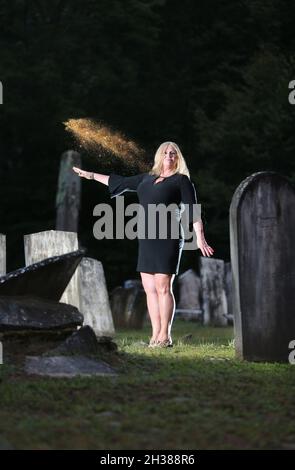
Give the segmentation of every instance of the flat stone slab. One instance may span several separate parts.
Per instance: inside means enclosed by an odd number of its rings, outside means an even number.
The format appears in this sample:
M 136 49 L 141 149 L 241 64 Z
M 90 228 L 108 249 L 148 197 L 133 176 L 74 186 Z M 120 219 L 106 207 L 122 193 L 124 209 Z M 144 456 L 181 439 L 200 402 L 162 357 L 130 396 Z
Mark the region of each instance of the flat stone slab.
M 0 296 L 0 332 L 9 331 L 42 330 L 43 331 L 70 328 L 74 329 L 83 324 L 83 316 L 76 307 L 68 304 L 26 296 L 18 296 L 14 297 L 6 296 Z
M 51 257 L 23 268 L 18 269 L 4 276 L 0 276 L 0 296 L 16 296 L 27 295 L 34 296 L 50 300 L 54 300 L 58 302 L 72 277 L 76 269 L 86 252 L 85 248 L 73 252 L 58 256 Z
M 104 362 L 88 358 L 84 356 L 53 356 L 49 357 L 37 356 L 27 356 L 25 363 L 25 371 L 27 374 L 34 375 L 54 377 L 61 377 L 70 378 L 78 376 L 117 376 L 118 374 L 114 369 Z

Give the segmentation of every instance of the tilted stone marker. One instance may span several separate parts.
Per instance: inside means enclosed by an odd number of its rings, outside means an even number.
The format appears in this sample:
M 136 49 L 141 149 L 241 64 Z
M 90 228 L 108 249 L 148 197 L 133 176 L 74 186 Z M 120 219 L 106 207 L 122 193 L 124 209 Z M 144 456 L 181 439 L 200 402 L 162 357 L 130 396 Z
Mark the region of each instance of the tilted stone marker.
M 238 187 L 234 193 L 230 208 L 230 235 L 231 261 L 233 273 L 233 301 L 235 332 L 235 344 L 237 356 L 250 361 L 271 361 L 287 362 L 289 353 L 289 342 L 295 339 L 295 251 L 294 247 L 295 235 L 295 190 L 286 178 L 274 172 L 265 171 L 256 173 L 246 178 Z
M 6 274 L 6 237 L 4 234 L 0 234 L 0 276 L 2 276 Z
M 88 325 L 91 326 L 97 336 L 113 336 L 115 332 L 106 283 L 102 263 L 92 258 L 84 257 L 80 264 L 80 299 L 81 311 L 84 316 L 84 325 Z
M 200 257 L 200 271 L 202 291 L 202 301 L 204 320 L 204 325 L 219 326 L 226 326 L 228 322 L 226 317 L 227 311 L 227 307 L 224 280 L 224 261 L 219 259 L 208 259 L 205 257 Z
M 56 198 L 56 230 L 74 232 L 78 232 L 79 213 L 80 205 L 81 182 L 81 178 L 73 171 L 72 166 L 81 167 L 80 153 L 70 150 L 62 153 L 59 172 L 58 187 Z
M 86 249 L 81 249 L 74 252 L 65 254 L 60 256 L 55 256 L 16 270 L 11 272 L 4 276 L 0 277 L 0 296 L 33 296 L 58 302 L 61 296 L 82 258 L 86 254 Z
M 25 235 L 24 240 L 25 262 L 27 266 L 51 257 L 61 255 L 78 250 L 78 241 L 76 232 L 71 232 L 50 230 L 31 234 Z M 80 305 L 79 280 L 80 269 L 79 266 L 73 275 L 68 285 L 59 300 L 64 303 L 70 304 L 76 306 L 81 312 Z

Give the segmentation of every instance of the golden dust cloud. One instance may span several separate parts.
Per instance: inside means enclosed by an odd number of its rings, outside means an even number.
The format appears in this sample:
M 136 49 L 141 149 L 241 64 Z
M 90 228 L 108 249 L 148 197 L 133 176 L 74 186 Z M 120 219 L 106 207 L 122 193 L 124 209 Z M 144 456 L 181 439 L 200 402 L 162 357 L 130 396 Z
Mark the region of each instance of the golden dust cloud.
M 101 150 L 108 152 L 123 160 L 128 165 L 135 165 L 142 171 L 146 171 L 146 164 L 143 160 L 144 155 L 144 151 L 134 142 L 125 137 L 122 133 L 112 130 L 108 127 L 94 121 L 95 120 L 84 118 L 79 119 L 70 119 L 64 122 L 65 129 L 73 135 L 80 147 L 82 147 L 89 151 L 94 152 L 98 155 L 100 155 Z

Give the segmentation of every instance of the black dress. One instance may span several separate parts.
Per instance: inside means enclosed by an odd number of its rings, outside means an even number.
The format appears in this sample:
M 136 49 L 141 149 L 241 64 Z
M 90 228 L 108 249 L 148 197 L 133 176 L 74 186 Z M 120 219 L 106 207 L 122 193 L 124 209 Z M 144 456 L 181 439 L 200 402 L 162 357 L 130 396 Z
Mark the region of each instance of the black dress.
M 196 206 L 197 200 L 195 188 L 188 176 L 178 173 L 165 178 L 154 175 L 147 173 L 142 173 L 132 176 L 122 176 L 111 172 L 109 179 L 108 187 L 112 198 L 120 195 L 126 191 L 130 191 L 137 192 L 140 205 L 144 208 L 144 219 L 145 223 L 144 234 L 145 238 L 138 238 L 139 247 L 136 271 L 151 273 L 157 273 L 178 274 L 181 255 L 185 240 L 183 227 L 180 223 L 180 219 L 183 224 L 182 212 L 185 212 L 187 223 L 187 228 L 192 229 L 192 224 L 196 221 L 201 219 L 199 210 Z M 148 207 L 152 204 L 156 205 L 163 204 L 167 207 L 170 204 L 178 209 L 170 211 L 167 220 L 171 223 L 167 229 L 167 237 L 164 239 L 159 237 L 159 220 L 156 220 L 155 229 L 155 238 L 148 238 Z M 172 222 L 178 224 L 178 238 L 175 238 L 175 232 L 172 232 Z M 155 183 L 158 178 L 159 182 Z

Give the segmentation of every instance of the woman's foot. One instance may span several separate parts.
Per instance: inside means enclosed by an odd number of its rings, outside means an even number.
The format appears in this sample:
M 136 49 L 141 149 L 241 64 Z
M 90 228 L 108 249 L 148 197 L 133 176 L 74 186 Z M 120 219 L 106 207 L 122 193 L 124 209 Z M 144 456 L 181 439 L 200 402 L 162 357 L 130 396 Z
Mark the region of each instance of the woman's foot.
M 150 338 L 150 339 L 148 347 L 155 347 L 157 344 L 157 338 L 155 337 L 154 337 Z

